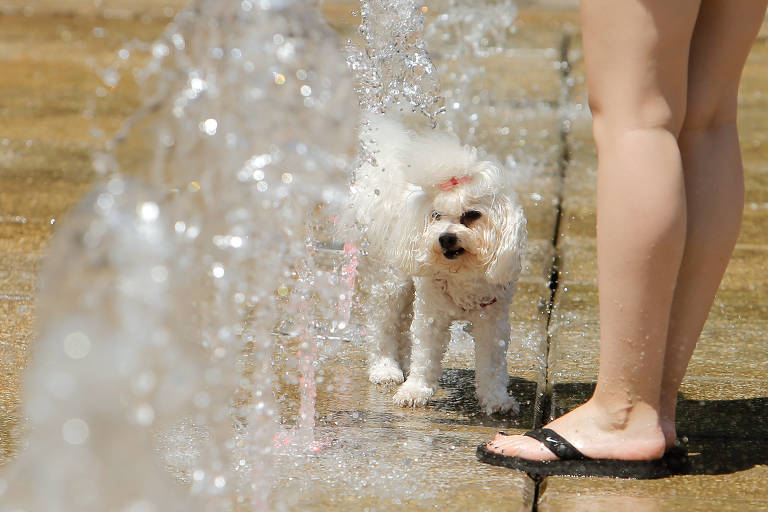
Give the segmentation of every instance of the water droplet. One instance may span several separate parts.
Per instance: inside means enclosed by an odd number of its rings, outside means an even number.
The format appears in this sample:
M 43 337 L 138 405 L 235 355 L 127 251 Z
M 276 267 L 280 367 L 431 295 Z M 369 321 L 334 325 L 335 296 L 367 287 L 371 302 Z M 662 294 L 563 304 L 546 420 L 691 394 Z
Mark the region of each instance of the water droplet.
M 161 58 L 169 55 L 170 51 L 168 46 L 160 42 L 156 42 L 152 47 L 152 53 L 155 58 Z
M 191 77 L 189 83 L 190 88 L 196 93 L 204 91 L 207 87 L 207 82 L 199 77 Z
M 143 221 L 148 222 L 153 222 L 157 220 L 159 216 L 159 207 L 156 203 L 152 202 L 143 202 L 138 205 L 137 209 L 139 216 Z
M 75 392 L 76 384 L 75 378 L 71 374 L 62 372 L 56 372 L 48 376 L 48 390 L 55 396 L 59 398 L 66 398 L 71 396 Z
M 162 265 L 157 265 L 152 268 L 150 272 L 152 278 L 154 282 L 161 283 L 165 282 L 168 276 L 168 271 L 166 267 Z
M 72 418 L 64 422 L 61 431 L 63 439 L 68 443 L 74 445 L 79 445 L 86 442 L 90 434 L 88 424 L 80 418 Z
M 210 395 L 206 392 L 202 391 L 195 394 L 193 401 L 195 406 L 199 408 L 203 409 L 209 406 L 211 402 Z
M 179 33 L 175 33 L 171 36 L 171 40 L 175 48 L 180 51 L 184 50 L 186 45 L 185 42 L 183 35 Z
M 63 343 L 65 353 L 71 358 L 77 360 L 85 358 L 89 354 L 91 347 L 91 342 L 89 338 L 85 333 L 78 331 L 71 333 L 64 338 Z
M 144 426 L 148 426 L 152 424 L 154 420 L 155 416 L 154 409 L 148 404 L 141 404 L 135 409 L 134 414 L 134 418 L 137 424 Z
M 202 131 L 208 135 L 212 136 L 216 134 L 218 125 L 217 119 L 209 118 L 201 123 L 200 127 Z
M 130 503 L 120 511 L 123 512 L 156 512 L 157 509 L 153 503 L 146 501 L 139 500 Z

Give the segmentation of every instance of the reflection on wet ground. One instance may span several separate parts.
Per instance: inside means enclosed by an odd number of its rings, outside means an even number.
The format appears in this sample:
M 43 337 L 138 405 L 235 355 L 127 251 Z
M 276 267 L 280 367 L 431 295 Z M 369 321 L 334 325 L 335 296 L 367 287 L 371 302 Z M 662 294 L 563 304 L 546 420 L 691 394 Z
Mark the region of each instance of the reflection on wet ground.
M 749 200 L 740 241 L 681 392 L 678 429 L 689 438 L 693 459 L 691 474 L 650 482 L 555 478 L 536 483 L 525 475 L 475 463 L 474 447 L 500 429 L 521 431 L 571 409 L 590 395 L 597 368 L 597 304 L 593 231 L 595 155 L 586 108 L 577 14 L 572 7 L 546 7 L 523 1 L 508 53 L 488 59 L 478 90 L 496 90 L 493 112 L 473 134 L 473 141 L 517 166 L 519 195 L 529 219 L 530 238 L 528 263 L 511 311 L 513 345 L 508 357 L 511 378 L 510 391 L 522 404 L 519 418 L 482 415 L 473 394 L 472 344 L 456 329 L 445 363 L 440 390 L 428 409 L 396 409 L 391 403 L 392 389 L 381 389 L 366 383 L 364 348 L 355 342 L 329 342 L 318 366 L 317 433 L 323 448 L 316 453 L 279 457 L 274 498 L 288 509 L 407 509 L 620 510 L 758 510 L 768 508 L 768 388 L 767 379 L 768 288 L 763 267 L 768 248 L 768 115 L 768 41 L 764 30 L 749 59 L 743 81 L 740 121 Z M 35 278 L 49 232 L 94 180 L 89 154 L 104 134 L 112 133 L 139 103 L 134 87 L 106 91 L 92 64 L 109 61 L 126 40 L 150 40 L 162 31 L 172 2 L 155 5 L 133 3 L 134 13 L 150 12 L 152 16 L 134 15 L 116 2 L 107 2 L 112 15 L 107 18 L 75 1 L 47 4 L 26 12 L 22 2 L 4 1 L 0 7 L 12 9 L 0 19 L 0 120 L 0 460 L 7 462 L 18 447 L 19 378 L 33 342 Z M 297 369 L 283 364 L 278 372 L 283 417 L 292 422 L 298 407 Z M 354 36 L 359 19 L 349 13 L 356 5 L 329 1 L 324 12 L 343 39 Z M 451 65 L 435 59 L 451 81 Z M 291 341 L 284 342 L 284 351 L 296 350 Z

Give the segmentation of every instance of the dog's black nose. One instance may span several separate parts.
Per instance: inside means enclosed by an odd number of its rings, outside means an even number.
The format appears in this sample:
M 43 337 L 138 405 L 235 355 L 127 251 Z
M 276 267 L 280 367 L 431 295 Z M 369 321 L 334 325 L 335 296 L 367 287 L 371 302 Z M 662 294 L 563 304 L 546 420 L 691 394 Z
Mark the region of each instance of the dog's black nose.
M 452 233 L 442 233 L 438 238 L 440 245 L 443 249 L 449 249 L 455 246 L 458 240 L 457 234 Z

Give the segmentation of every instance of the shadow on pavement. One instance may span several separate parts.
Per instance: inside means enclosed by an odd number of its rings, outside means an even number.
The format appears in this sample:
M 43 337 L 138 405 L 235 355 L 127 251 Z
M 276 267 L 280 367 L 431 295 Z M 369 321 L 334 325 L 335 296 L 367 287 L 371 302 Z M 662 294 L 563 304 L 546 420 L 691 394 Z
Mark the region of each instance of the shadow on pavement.
M 678 433 L 689 438 L 689 450 L 691 462 L 690 474 L 725 474 L 748 469 L 756 465 L 768 464 L 768 397 L 722 400 L 688 400 L 683 398 L 678 400 Z
M 678 396 L 677 421 L 678 436 L 689 438 L 688 448 L 691 463 L 685 474 L 726 474 L 749 469 L 756 465 L 768 464 L 768 397 L 722 400 L 693 400 Z M 555 406 L 553 410 L 553 417 L 558 417 L 587 400 L 592 394 L 595 385 L 591 383 L 561 383 L 554 386 Z
M 534 414 L 534 402 L 536 390 L 536 382 L 511 376 L 507 392 L 520 403 L 520 414 L 516 416 L 511 413 L 489 415 L 482 411 L 475 394 L 475 371 L 470 369 L 449 369 L 444 369 L 440 381 L 440 386 L 446 389 L 448 397 L 430 400 L 429 406 L 444 412 L 457 414 L 468 418 L 467 423 L 498 428 L 532 429 Z

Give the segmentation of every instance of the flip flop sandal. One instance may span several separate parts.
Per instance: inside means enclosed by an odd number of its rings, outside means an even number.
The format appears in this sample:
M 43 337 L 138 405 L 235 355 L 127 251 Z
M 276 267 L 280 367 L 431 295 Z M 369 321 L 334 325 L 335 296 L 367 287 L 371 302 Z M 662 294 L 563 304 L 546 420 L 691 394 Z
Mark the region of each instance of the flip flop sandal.
M 667 477 L 677 473 L 685 466 L 686 454 L 678 450 L 667 452 L 662 458 L 648 461 L 644 460 L 594 459 L 586 456 L 560 435 L 548 428 L 538 428 L 523 434 L 540 442 L 557 456 L 558 460 L 539 461 L 505 455 L 489 451 L 485 443 L 478 446 L 476 453 L 478 459 L 482 462 L 498 466 L 524 471 L 533 476 L 585 476 L 643 479 L 650 479 Z
M 665 456 L 669 456 L 686 457 L 687 459 L 688 453 L 688 449 L 689 439 L 685 436 L 681 437 L 677 437 L 674 442 L 672 447 L 665 451 Z M 509 433 L 502 431 L 498 431 L 497 434 L 504 436 L 523 435 L 527 434 L 519 434 Z

